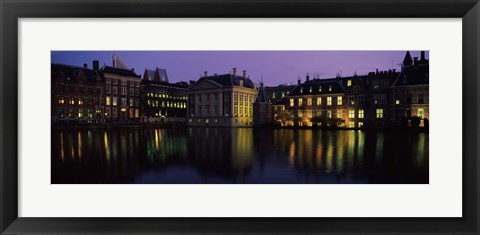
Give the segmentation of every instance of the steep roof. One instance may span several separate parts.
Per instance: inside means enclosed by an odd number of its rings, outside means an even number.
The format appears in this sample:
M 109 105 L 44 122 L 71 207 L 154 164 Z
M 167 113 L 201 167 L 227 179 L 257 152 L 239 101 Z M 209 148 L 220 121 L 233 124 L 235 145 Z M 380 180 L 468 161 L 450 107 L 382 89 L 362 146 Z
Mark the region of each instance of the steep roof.
M 145 69 L 144 76 L 143 75 L 143 80 L 153 80 L 155 76 L 155 71 L 153 70 Z
M 64 79 L 72 81 L 77 78 L 76 74 L 79 72 L 82 72 L 87 80 L 88 81 L 92 81 L 101 80 L 101 77 L 98 72 L 92 69 L 78 66 L 51 63 L 51 73 L 52 77 L 57 73 L 61 72 L 63 75 Z
M 345 91 L 344 87 L 342 86 L 340 81 L 336 79 L 313 79 L 315 80 L 310 80 L 298 85 L 290 92 L 289 96 L 297 96 L 310 95 L 333 94 L 344 93 Z
M 413 61 L 413 60 L 409 51 L 408 50 L 405 56 L 403 61 L 403 65 L 409 66 L 407 65 L 412 65 Z
M 202 77 L 193 85 L 192 89 L 193 89 L 204 81 L 209 80 L 219 84 L 220 85 L 224 87 L 240 86 L 240 81 L 243 81 L 243 87 L 251 88 L 254 89 L 255 87 L 253 82 L 248 78 L 243 77 L 237 75 L 236 77 L 230 74 L 224 74 L 222 75 L 216 75 L 212 76 Z
M 155 77 L 156 75 L 155 80 L 158 80 L 164 82 L 169 82 L 167 74 L 166 69 L 161 69 L 157 67 L 156 70 Z
M 412 65 L 414 66 L 404 67 L 404 68 L 397 77 L 393 85 L 395 87 L 399 86 L 418 85 L 424 85 L 429 84 L 429 65 L 427 62 L 426 64 Z
M 256 102 L 260 102 L 263 103 L 268 102 L 267 91 L 266 93 L 265 87 L 263 83 L 263 81 L 260 86 L 259 92 L 256 99 Z
M 104 73 L 114 74 L 122 76 L 136 77 L 140 78 L 140 75 L 138 75 L 133 71 L 129 69 L 116 68 L 114 67 L 109 66 L 105 66 L 101 68 L 100 71 Z

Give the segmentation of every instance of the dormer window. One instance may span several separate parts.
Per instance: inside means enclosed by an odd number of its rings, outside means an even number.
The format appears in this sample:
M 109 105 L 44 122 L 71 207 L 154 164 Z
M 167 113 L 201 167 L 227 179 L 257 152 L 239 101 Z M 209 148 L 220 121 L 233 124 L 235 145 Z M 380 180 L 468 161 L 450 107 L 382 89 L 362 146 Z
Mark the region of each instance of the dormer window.
M 300 88 L 300 93 L 303 93 L 303 87 Z
M 312 91 L 312 87 L 310 85 L 309 90 L 310 94 Z
M 332 89 L 332 85 L 329 85 L 329 90 L 331 93 Z
M 319 86 L 319 92 L 322 92 L 322 86 Z
M 240 80 L 239 84 L 242 88 L 243 86 L 243 80 Z

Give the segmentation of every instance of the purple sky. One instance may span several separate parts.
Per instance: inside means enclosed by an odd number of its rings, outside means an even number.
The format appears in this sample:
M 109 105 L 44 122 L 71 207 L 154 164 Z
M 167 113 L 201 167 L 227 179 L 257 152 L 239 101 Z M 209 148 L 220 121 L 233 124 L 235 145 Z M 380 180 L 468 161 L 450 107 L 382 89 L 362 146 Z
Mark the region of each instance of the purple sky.
M 366 74 L 377 69 L 382 70 L 395 69 L 400 70 L 400 65 L 407 51 L 117 51 L 127 64 L 142 76 L 145 68 L 153 69 L 157 67 L 167 69 L 170 82 L 197 80 L 206 69 L 211 76 L 215 73 L 222 74 L 229 73 L 233 67 L 237 67 L 240 75 L 245 68 L 252 81 L 257 82 L 262 78 L 267 85 L 275 85 L 289 83 L 295 84 L 299 76 L 304 80 L 308 72 L 312 77 L 318 75 L 322 78 L 333 78 L 340 70 L 343 76 L 351 76 L 356 70 L 359 75 Z M 92 61 L 98 59 L 101 67 L 104 63 L 111 66 L 113 51 L 51 51 L 52 63 L 58 63 L 81 66 L 86 62 L 91 69 Z M 420 57 L 420 51 L 410 51 L 412 57 Z M 429 58 L 429 54 L 426 50 L 426 57 Z

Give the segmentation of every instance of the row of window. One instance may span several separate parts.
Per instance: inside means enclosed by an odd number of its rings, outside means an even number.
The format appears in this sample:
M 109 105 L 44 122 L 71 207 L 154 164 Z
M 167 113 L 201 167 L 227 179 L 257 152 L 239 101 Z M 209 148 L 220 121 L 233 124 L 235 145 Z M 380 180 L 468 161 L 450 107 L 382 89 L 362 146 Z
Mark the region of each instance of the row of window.
M 147 105 L 151 107 L 163 107 L 180 108 L 186 108 L 186 103 L 181 102 L 177 102 L 161 101 L 161 103 L 157 100 L 147 100 Z
M 111 108 L 106 108 L 105 111 L 105 116 L 108 118 L 115 118 L 113 119 L 120 118 L 125 119 L 129 118 L 130 119 L 139 118 L 140 115 L 139 110 L 138 108 L 134 109 L 120 108 L 118 109 L 115 107 Z
M 119 84 L 119 80 L 122 86 L 127 86 L 127 81 L 125 80 L 116 79 L 106 78 L 106 84 L 111 84 L 115 85 Z M 137 81 L 129 81 L 128 84 L 131 87 L 140 87 L 140 81 L 136 82 Z
M 59 108 L 57 109 L 58 113 L 58 117 L 63 118 L 67 117 L 70 118 L 93 118 L 93 110 L 91 109 L 69 109 Z
M 92 97 L 92 99 L 76 98 L 69 98 L 60 97 L 57 101 L 59 105 L 64 105 L 67 101 L 68 105 L 73 105 L 77 104 L 77 105 L 81 106 L 85 104 L 85 100 L 86 100 L 88 105 L 92 105 L 97 99 L 96 97 Z
M 120 100 L 120 106 L 124 106 L 123 107 L 127 106 L 127 100 L 128 102 L 128 106 L 133 107 L 133 106 L 138 107 L 139 107 L 139 99 L 130 98 L 128 99 L 124 97 L 121 97 Z M 114 96 L 113 97 L 107 96 L 105 100 L 105 105 L 108 106 L 117 106 L 118 104 L 118 97 Z
M 147 92 L 147 97 L 161 98 L 174 99 L 187 100 L 187 97 L 185 96 L 174 96 L 166 94 L 161 94 L 149 92 L 148 94 Z
M 118 94 L 118 89 L 117 87 L 113 87 L 107 86 L 106 89 L 106 94 Z M 140 91 L 139 90 L 139 89 L 130 88 L 129 91 L 129 95 L 132 96 L 139 96 Z M 121 87 L 120 92 L 121 95 L 127 95 L 127 88 L 125 87 Z
M 323 98 L 321 97 L 317 97 L 315 98 L 297 98 L 297 106 L 300 107 L 306 105 L 306 106 L 310 106 L 314 105 L 314 101 L 316 106 L 321 106 Z M 342 96 L 338 96 L 337 98 L 336 96 L 336 104 L 339 105 L 343 105 L 343 98 Z M 333 105 L 332 98 L 333 97 L 326 97 L 326 105 L 329 106 Z M 349 104 L 354 106 L 355 102 L 355 96 L 350 96 L 349 99 Z M 290 97 L 289 102 L 289 106 L 294 108 L 295 104 L 295 99 Z M 359 104 L 364 104 L 364 96 L 358 96 L 357 98 L 359 102 Z M 303 102 L 306 101 L 306 103 Z
M 304 110 L 298 110 L 297 112 L 297 116 L 301 118 L 305 115 L 306 117 L 311 118 L 313 117 L 313 110 L 308 110 L 302 111 Z M 357 114 L 358 119 L 363 119 L 365 116 L 365 112 L 363 109 L 359 109 Z M 352 109 L 348 111 L 348 118 L 352 119 L 356 117 L 356 111 Z M 383 118 L 383 109 L 377 109 L 377 118 Z M 336 115 L 337 118 L 343 118 L 343 110 L 337 110 Z M 327 118 L 331 118 L 333 117 L 332 112 L 333 114 L 332 110 L 327 110 L 326 113 Z M 316 113 L 316 117 L 322 117 L 322 111 L 317 111 Z

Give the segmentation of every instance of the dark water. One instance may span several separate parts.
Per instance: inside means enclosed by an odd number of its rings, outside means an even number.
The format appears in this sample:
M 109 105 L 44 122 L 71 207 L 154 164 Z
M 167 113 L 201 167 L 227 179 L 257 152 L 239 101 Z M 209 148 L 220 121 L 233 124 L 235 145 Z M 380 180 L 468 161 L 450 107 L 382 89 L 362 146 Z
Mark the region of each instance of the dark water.
M 157 129 L 126 129 L 52 131 L 52 183 L 83 183 L 87 184 L 96 183 L 150 184 L 155 183 L 319 183 L 341 184 L 346 183 L 428 183 L 429 158 L 428 160 L 429 138 L 428 133 L 397 132 L 364 132 L 349 130 L 326 131 L 318 130 L 299 130 L 287 129 L 281 130 L 242 128 L 179 128 Z

